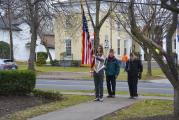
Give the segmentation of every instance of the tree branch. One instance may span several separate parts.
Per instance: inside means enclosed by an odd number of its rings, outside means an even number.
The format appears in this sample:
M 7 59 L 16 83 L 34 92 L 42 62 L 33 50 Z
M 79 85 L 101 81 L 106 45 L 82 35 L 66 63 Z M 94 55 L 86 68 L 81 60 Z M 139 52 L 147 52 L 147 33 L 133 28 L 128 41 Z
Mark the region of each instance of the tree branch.
M 176 5 L 176 7 L 172 5 L 167 4 L 167 2 L 170 0 L 161 0 L 161 7 L 169 10 L 175 12 L 179 13 L 179 7 L 178 9 Z M 176 4 L 178 4 L 179 2 L 179 0 L 176 0 Z M 174 2 L 174 1 L 173 0 L 173 2 Z
M 106 14 L 101 20 L 99 24 L 99 27 L 101 27 L 107 18 L 108 18 L 112 11 L 114 11 L 115 7 L 116 9 L 117 4 L 115 4 L 112 8 L 112 2 L 111 5 L 107 13 Z
M 85 1 L 87 8 L 88 14 L 90 18 L 90 20 L 92 24 L 93 28 L 95 28 L 96 27 L 94 21 L 92 17 L 92 15 L 90 11 L 90 8 L 87 2 L 87 0 L 85 0 Z

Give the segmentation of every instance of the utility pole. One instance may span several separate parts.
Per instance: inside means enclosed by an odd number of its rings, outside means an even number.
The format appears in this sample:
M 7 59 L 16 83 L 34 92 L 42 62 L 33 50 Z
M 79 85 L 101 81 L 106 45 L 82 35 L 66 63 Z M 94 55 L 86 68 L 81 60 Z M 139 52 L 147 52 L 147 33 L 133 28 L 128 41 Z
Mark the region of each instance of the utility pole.
M 14 61 L 14 57 L 13 46 L 13 42 L 12 29 L 12 20 L 11 16 L 12 18 L 11 13 L 12 12 L 11 9 L 10 1 L 8 0 L 7 6 L 8 8 L 8 23 L 9 31 L 10 45 L 10 59 Z

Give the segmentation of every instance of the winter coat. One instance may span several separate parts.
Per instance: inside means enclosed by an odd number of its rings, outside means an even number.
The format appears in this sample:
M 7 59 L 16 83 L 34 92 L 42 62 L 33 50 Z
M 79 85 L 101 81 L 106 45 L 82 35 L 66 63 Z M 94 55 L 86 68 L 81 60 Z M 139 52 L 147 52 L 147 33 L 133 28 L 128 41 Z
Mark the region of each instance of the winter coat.
M 120 66 L 119 62 L 115 57 L 111 58 L 108 57 L 105 61 L 105 70 L 106 76 L 118 76 L 120 71 Z
M 128 60 L 126 64 L 125 70 L 126 70 L 127 73 L 128 71 L 128 75 L 135 77 L 142 77 L 140 76 L 143 71 L 143 67 L 141 61 L 137 59 L 133 59 L 135 60 Z

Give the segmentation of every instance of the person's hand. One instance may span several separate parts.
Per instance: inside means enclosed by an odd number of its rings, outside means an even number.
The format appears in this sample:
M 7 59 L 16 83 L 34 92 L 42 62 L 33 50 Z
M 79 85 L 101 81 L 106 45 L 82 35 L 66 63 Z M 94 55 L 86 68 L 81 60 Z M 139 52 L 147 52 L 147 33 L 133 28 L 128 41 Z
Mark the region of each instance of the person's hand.
M 142 77 L 142 73 L 138 73 L 138 75 L 139 81 Z
M 94 71 L 92 68 L 90 71 L 90 75 L 92 78 Z
M 97 58 L 95 57 L 97 56 L 93 55 L 94 58 Z
M 117 79 L 118 75 L 115 75 L 115 79 Z

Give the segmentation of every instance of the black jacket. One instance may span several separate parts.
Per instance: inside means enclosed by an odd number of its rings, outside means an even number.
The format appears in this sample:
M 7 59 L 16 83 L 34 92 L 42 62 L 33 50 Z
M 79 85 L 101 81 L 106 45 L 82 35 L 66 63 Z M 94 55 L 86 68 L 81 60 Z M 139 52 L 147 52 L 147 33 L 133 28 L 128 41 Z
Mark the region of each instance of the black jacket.
M 126 69 L 126 73 L 127 71 L 129 75 L 131 76 L 138 77 L 136 76 L 140 77 L 139 74 L 141 75 L 141 74 L 143 71 L 143 66 L 141 60 L 135 59 L 133 60 L 128 60 L 126 64 L 125 71 Z

